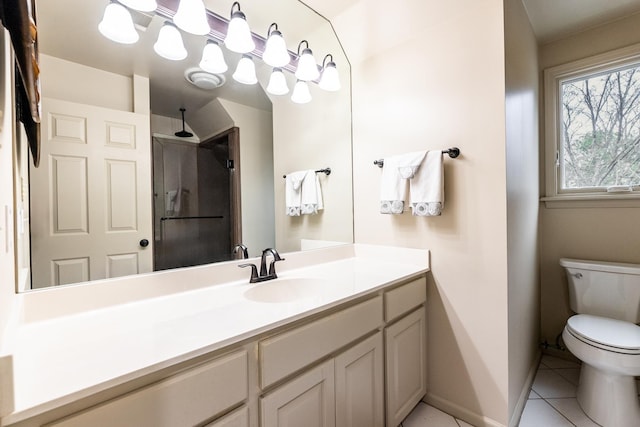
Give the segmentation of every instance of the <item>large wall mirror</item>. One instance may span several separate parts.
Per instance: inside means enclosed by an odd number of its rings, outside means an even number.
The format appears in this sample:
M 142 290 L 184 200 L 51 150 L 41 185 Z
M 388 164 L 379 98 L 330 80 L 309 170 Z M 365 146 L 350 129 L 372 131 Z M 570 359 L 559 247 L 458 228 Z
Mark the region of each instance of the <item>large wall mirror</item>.
M 207 38 L 182 32 L 188 58 L 176 62 L 155 54 L 153 46 L 166 19 L 154 13 L 130 11 L 140 38 L 135 44 L 118 44 L 106 38 L 97 29 L 109 1 L 36 0 L 42 89 L 41 162 L 36 169 L 22 156 L 16 163 L 19 291 L 234 259 L 233 246 L 242 243 L 248 247 L 250 256 L 258 256 L 265 247 L 275 247 L 282 252 L 353 241 L 350 65 L 329 22 L 303 3 L 295 0 L 247 1 L 240 3 L 252 31 L 264 37 L 273 21 L 277 23 L 290 51 L 295 52 L 300 41 L 307 40 L 319 65 L 328 53 L 337 65 L 342 88 L 330 93 L 310 83 L 311 103 L 293 104 L 289 95 L 273 96 L 265 91 L 272 68 L 254 56 L 259 84 L 243 85 L 231 78 L 242 55 L 222 49 L 229 69 L 220 75 L 205 74 L 198 67 Z M 285 205 L 285 175 L 293 172 L 331 168 L 331 175 L 318 174 L 324 208 L 314 215 L 287 216 Z M 206 9 L 228 19 L 232 2 L 205 0 Z M 292 73 L 284 72 L 290 90 L 297 81 Z M 26 154 L 24 139 L 18 131 L 19 153 Z M 177 1 L 163 0 L 160 4 L 177 6 Z

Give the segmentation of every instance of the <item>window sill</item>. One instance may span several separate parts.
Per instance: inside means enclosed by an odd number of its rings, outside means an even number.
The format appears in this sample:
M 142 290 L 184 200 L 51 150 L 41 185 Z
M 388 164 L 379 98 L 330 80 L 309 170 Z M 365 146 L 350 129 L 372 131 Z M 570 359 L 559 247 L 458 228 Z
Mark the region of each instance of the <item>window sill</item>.
M 540 200 L 545 203 L 545 208 L 640 208 L 640 194 L 636 193 L 632 194 L 613 194 L 607 193 L 605 194 L 561 195 L 542 197 Z

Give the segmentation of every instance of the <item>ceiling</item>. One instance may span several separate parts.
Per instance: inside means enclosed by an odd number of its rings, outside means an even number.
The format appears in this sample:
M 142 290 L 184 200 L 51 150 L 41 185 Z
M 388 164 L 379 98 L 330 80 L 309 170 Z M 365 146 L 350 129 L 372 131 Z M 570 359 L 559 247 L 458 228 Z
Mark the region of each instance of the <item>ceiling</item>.
M 539 42 L 544 43 L 559 39 L 580 31 L 622 18 L 628 15 L 640 12 L 640 0 L 522 0 L 537 38 Z

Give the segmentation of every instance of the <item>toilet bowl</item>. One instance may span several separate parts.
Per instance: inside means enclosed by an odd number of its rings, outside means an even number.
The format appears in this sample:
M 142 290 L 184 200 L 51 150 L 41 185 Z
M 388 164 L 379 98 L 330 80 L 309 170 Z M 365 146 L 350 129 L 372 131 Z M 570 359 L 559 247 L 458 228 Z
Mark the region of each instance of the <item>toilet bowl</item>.
M 563 332 L 563 339 L 569 351 L 582 361 L 577 399 L 584 412 L 597 423 L 606 427 L 640 427 L 640 406 L 635 378 L 640 374 L 640 327 L 632 323 L 603 317 L 580 314 L 570 318 Z
M 571 309 L 577 314 L 569 318 L 562 334 L 567 349 L 582 362 L 579 385 L 577 391 L 577 399 L 584 412 L 595 422 L 605 427 L 640 427 L 640 405 L 635 377 L 640 375 L 640 328 L 637 324 L 640 320 L 640 265 L 579 260 L 560 259 L 560 263 L 566 270 L 568 280 Z

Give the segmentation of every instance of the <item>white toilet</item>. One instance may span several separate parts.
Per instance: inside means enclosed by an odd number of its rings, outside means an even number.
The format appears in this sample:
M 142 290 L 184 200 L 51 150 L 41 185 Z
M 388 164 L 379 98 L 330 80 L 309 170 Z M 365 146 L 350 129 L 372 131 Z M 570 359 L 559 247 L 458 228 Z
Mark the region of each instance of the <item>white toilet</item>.
M 577 314 L 569 318 L 562 335 L 566 346 L 582 363 L 577 399 L 584 412 L 592 419 L 604 427 L 640 427 L 640 406 L 635 376 L 640 376 L 640 328 L 637 324 L 640 320 L 640 264 L 629 264 L 567 259 L 562 258 L 559 263 L 567 272 L 571 309 Z

